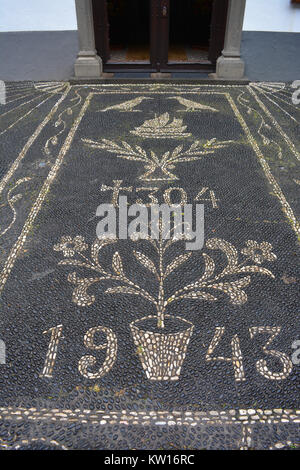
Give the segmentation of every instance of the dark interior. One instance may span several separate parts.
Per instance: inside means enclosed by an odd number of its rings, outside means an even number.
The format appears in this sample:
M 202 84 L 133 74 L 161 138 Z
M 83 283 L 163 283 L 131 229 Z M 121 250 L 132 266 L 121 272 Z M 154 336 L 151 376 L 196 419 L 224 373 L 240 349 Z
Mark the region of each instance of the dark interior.
M 177 44 L 186 45 L 191 47 L 200 46 L 208 47 L 209 43 L 212 8 L 213 0 L 170 0 L 170 45 Z
M 141 46 L 150 46 L 150 0 L 108 0 L 108 14 L 110 45 L 115 46 L 125 47 L 134 45 Z
M 105 64 L 114 66 L 128 64 L 132 67 L 150 66 L 155 67 L 159 64 L 182 67 L 186 64 L 193 66 L 210 63 L 214 61 L 209 53 L 213 6 L 215 11 L 217 3 L 219 10 L 222 5 L 221 1 L 216 3 L 212 0 L 170 0 L 168 9 L 168 2 L 161 0 L 94 0 L 94 14 L 97 50 Z M 165 9 L 166 15 L 162 14 Z

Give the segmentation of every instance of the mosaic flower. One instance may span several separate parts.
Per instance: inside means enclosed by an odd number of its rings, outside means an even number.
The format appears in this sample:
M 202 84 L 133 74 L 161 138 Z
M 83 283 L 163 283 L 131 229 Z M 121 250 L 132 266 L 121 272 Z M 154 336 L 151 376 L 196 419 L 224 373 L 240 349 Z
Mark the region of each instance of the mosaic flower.
M 80 236 L 76 236 L 73 240 L 71 236 L 63 236 L 61 239 L 60 243 L 54 246 L 54 251 L 62 251 L 64 256 L 67 257 L 72 257 L 76 254 L 74 253 L 79 253 L 84 251 L 88 249 L 88 245 L 85 242 L 84 237 Z
M 275 261 L 277 258 L 275 254 L 270 250 L 272 250 L 272 246 L 270 243 L 266 242 L 259 243 L 255 241 L 251 240 L 246 241 L 246 247 L 240 251 L 242 252 L 241 253 L 249 257 L 253 261 L 257 264 L 262 264 L 263 261 Z

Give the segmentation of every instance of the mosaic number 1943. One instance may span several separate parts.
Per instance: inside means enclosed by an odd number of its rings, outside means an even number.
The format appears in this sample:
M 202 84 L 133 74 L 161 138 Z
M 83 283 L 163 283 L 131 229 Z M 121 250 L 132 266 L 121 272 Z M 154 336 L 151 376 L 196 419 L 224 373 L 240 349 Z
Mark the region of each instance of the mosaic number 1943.
M 85 355 L 79 360 L 78 369 L 80 374 L 87 379 L 100 379 L 109 372 L 114 365 L 117 358 L 117 338 L 115 334 L 111 329 L 102 326 L 98 326 L 88 330 L 84 337 L 84 344 L 86 348 L 92 351 L 99 351 L 106 350 L 106 355 L 102 366 L 94 372 L 90 372 L 88 368 L 96 365 L 97 361 L 96 357 L 91 355 Z M 279 372 L 273 372 L 268 368 L 267 360 L 262 358 L 256 361 L 256 366 L 257 372 L 262 375 L 265 379 L 278 381 L 286 379 L 291 373 L 293 367 L 292 362 L 287 354 L 273 349 L 268 349 L 273 341 L 281 332 L 281 327 L 276 327 L 263 326 L 259 327 L 249 327 L 249 333 L 252 340 L 256 334 L 267 334 L 269 338 L 262 348 L 264 354 L 268 357 L 277 358 L 283 369 Z M 220 344 L 225 331 L 225 327 L 217 327 L 206 353 L 205 358 L 207 362 L 221 361 L 231 363 L 233 368 L 235 381 L 240 382 L 246 380 L 243 362 L 243 355 L 240 346 L 239 336 L 236 334 L 232 337 L 231 344 L 232 357 L 214 356 L 215 350 Z M 43 333 L 51 336 L 41 377 L 52 378 L 60 341 L 63 339 L 63 325 L 58 325 Z M 94 337 L 96 333 L 103 333 L 107 340 L 101 344 L 95 344 Z M 143 354 L 143 351 L 137 349 L 137 354 Z

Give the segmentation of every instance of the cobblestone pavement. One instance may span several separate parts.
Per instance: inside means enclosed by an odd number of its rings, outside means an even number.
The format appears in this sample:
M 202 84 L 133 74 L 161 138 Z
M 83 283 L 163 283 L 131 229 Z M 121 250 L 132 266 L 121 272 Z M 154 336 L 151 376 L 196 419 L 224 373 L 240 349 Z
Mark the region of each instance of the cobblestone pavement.
M 53 82 L 35 83 L 6 83 L 6 104 L 0 107 L 1 166 L 0 171 L 0 388 L 0 447 L 6 449 L 291 449 L 299 447 L 299 335 L 299 223 L 300 147 L 299 136 L 300 108 L 292 102 L 293 89 L 284 83 L 252 83 L 248 86 L 234 86 L 167 83 L 80 85 Z M 205 243 L 201 250 L 186 251 L 185 240 L 122 239 L 98 240 L 96 208 L 102 203 L 112 203 L 117 210 L 120 196 L 127 196 L 129 204 L 205 204 Z

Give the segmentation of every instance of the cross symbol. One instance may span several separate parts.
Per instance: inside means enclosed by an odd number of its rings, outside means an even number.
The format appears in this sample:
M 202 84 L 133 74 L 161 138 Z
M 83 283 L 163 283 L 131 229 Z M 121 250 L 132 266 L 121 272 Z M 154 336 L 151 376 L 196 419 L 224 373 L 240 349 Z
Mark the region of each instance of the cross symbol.
M 132 192 L 133 190 L 132 186 L 128 187 L 121 187 L 123 180 L 113 180 L 114 186 L 108 186 L 103 184 L 101 188 L 102 192 L 111 190 L 112 192 L 112 203 L 114 207 L 118 207 L 118 201 L 120 192 L 123 191 Z

